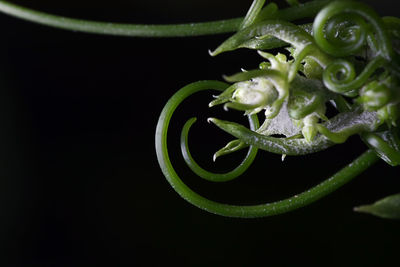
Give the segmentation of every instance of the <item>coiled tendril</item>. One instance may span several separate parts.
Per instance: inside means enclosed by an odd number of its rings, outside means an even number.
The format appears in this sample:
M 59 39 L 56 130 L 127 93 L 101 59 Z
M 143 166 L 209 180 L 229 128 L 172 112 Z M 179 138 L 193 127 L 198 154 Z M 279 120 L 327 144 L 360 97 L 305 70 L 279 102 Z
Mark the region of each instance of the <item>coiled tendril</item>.
M 159 118 L 156 129 L 155 141 L 157 156 L 160 166 L 167 180 L 178 194 L 189 202 L 196 206 L 209 212 L 225 216 L 246 218 L 270 216 L 287 212 L 307 205 L 315 201 L 332 192 L 352 179 L 376 162 L 378 158 L 372 150 L 366 152 L 350 164 L 334 175 L 313 188 L 289 198 L 275 202 L 257 205 L 247 206 L 232 205 L 216 202 L 205 198 L 190 189 L 180 178 L 173 167 L 168 154 L 167 143 L 167 135 L 169 123 L 173 113 L 177 107 L 183 100 L 196 92 L 212 89 L 215 90 L 222 90 L 226 88 L 227 84 L 217 81 L 202 81 L 190 84 L 184 87 L 172 96 L 163 109 Z M 246 160 L 253 161 L 248 152 Z M 240 168 L 247 168 L 247 164 L 242 164 Z
M 400 115 L 399 107 L 400 99 L 397 81 L 399 61 L 393 49 L 391 36 L 398 38 L 399 20 L 392 18 L 381 19 L 372 9 L 361 3 L 350 1 L 335 1 L 324 7 L 317 15 L 312 26 L 308 25 L 299 26 L 283 20 L 262 18 L 266 13 L 271 18 L 278 11 L 273 3 L 263 8 L 264 0 L 255 0 L 248 14 L 236 33 L 211 52 L 211 56 L 241 48 L 246 48 L 262 50 L 290 45 L 289 51 L 293 59 L 288 60 L 284 54 L 273 55 L 262 51 L 257 51 L 267 62 L 261 63 L 259 69 L 247 71 L 224 77 L 226 81 L 234 83 L 213 101 L 210 106 L 222 104 L 227 108 L 233 108 L 253 115 L 264 109 L 266 119 L 259 129 L 257 119 L 250 119 L 251 129 L 236 123 L 210 118 L 210 122 L 237 138 L 214 155 L 224 155 L 250 146 L 247 156 L 241 165 L 228 174 L 214 174 L 204 170 L 193 160 L 188 148 L 188 132 L 195 119 L 189 120 L 184 126 L 181 137 L 181 150 L 187 165 L 200 177 L 217 182 L 231 180 L 248 168 L 259 149 L 283 155 L 301 155 L 318 152 L 338 143 L 344 143 L 350 135 L 359 134 L 370 149 L 332 177 L 313 188 L 294 197 L 271 203 L 249 206 L 241 206 L 218 203 L 204 198 L 191 190 L 181 180 L 171 165 L 166 146 L 168 123 L 177 104 L 186 97 L 197 91 L 219 88 L 221 84 L 214 81 L 205 81 L 188 85 L 177 92 L 169 101 L 162 112 L 157 126 L 156 139 L 157 156 L 164 175 L 175 190 L 186 200 L 203 209 L 221 215 L 237 217 L 254 217 L 275 215 L 304 206 L 337 189 L 373 164 L 379 157 L 394 167 L 400 164 L 400 143 L 396 123 Z M 333 103 L 339 114 L 329 119 L 325 114 L 327 101 Z M 352 105 L 342 95 L 356 99 Z M 284 138 L 277 138 L 270 135 L 283 134 Z M 299 75 L 300 70 L 307 78 Z M 297 1 L 290 2 L 297 6 Z M 391 32 L 385 27 L 391 27 Z
M 222 91 L 229 86 L 225 83 L 214 81 L 203 81 L 189 84 L 173 95 L 162 111 L 157 125 L 155 141 L 157 157 L 163 173 L 174 189 L 189 202 L 207 211 L 225 216 L 242 217 L 255 217 L 275 215 L 305 206 L 332 192 L 352 179 L 377 161 L 378 156 L 392 166 L 400 165 L 400 143 L 398 123 L 400 115 L 400 95 L 398 83 L 400 76 L 400 19 L 392 17 L 381 18 L 369 7 L 359 2 L 320 0 L 301 4 L 296 0 L 286 0 L 291 7 L 279 10 L 276 4 L 270 3 L 264 7 L 265 0 L 255 0 L 244 19 L 240 18 L 200 23 L 161 25 L 122 24 L 68 18 L 33 10 L 10 3 L 6 0 L 0 0 L 0 12 L 30 21 L 59 28 L 91 33 L 128 36 L 155 37 L 192 36 L 223 33 L 237 31 L 234 35 L 218 47 L 211 55 L 243 48 L 262 50 L 287 46 L 292 58 L 288 60 L 283 54 L 274 55 L 260 51 L 260 55 L 269 62 L 260 63 L 260 69 L 229 76 L 227 80 L 236 83 L 211 102 L 211 106 L 223 104 L 227 107 L 242 110 L 249 116 L 250 129 L 237 124 L 216 119 L 209 120 L 237 138 L 214 155 L 223 155 L 249 147 L 246 157 L 238 167 L 226 174 L 215 174 L 202 169 L 193 159 L 188 148 L 188 137 L 189 129 L 196 119 L 192 118 L 184 125 L 181 136 L 181 150 L 187 164 L 200 177 L 215 182 L 228 181 L 242 174 L 252 163 L 259 149 L 284 155 L 301 155 L 316 152 L 346 140 L 350 135 L 359 134 L 370 149 L 350 164 L 325 181 L 305 192 L 277 202 L 250 206 L 229 205 L 212 201 L 199 195 L 186 186 L 176 173 L 169 158 L 167 146 L 167 134 L 170 118 L 180 102 L 194 93 L 210 89 Z M 374 206 L 362 207 L 357 210 L 370 212 L 388 218 L 398 218 L 400 213 L 396 208 L 400 195 L 385 199 Z M 330 101 L 340 113 L 332 118 L 325 117 L 325 105 Z M 289 21 L 316 16 L 314 23 L 297 26 Z M 266 119 L 260 128 L 256 114 L 265 109 Z M 287 122 L 292 129 L 288 130 L 279 124 L 281 120 Z M 285 138 L 274 138 L 271 134 L 284 132 Z M 342 95 L 353 98 L 353 104 L 348 103 Z M 258 100 L 250 99 L 246 94 L 256 96 Z M 369 63 L 359 62 L 357 56 Z
M 375 58 L 368 64 L 357 78 L 353 64 L 347 60 L 342 59 L 336 60 L 326 67 L 323 76 L 323 80 L 326 87 L 332 91 L 350 96 L 354 96 L 358 93 L 355 90 L 361 87 L 375 71 L 385 63 L 393 60 L 393 53 L 391 41 L 385 29 L 384 23 L 374 10 L 362 3 L 350 1 L 337 1 L 328 5 L 319 12 L 314 21 L 313 28 L 313 33 L 316 44 L 325 52 L 335 57 L 344 57 L 356 54 L 367 44 L 367 37 L 370 38 Z
M 196 163 L 191 154 L 188 147 L 188 136 L 190 128 L 196 120 L 196 118 L 192 118 L 187 121 L 183 127 L 181 135 L 181 148 L 182 154 L 186 163 L 192 171 L 200 177 L 209 181 L 216 182 L 224 182 L 232 180 L 236 178 L 246 171 L 255 159 L 258 149 L 254 146 L 250 146 L 247 154 L 243 161 L 234 169 L 232 171 L 225 173 L 213 173 L 203 169 Z M 249 116 L 250 127 L 253 131 L 258 128 L 259 124 L 257 116 L 253 115 Z

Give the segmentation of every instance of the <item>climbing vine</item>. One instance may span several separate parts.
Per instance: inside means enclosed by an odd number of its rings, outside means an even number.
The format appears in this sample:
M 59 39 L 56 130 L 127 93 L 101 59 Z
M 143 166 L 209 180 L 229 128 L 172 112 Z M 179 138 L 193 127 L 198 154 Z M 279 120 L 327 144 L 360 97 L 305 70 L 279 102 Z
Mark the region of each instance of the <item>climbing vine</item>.
M 216 214 L 235 217 L 262 217 L 284 213 L 307 205 L 336 190 L 367 169 L 380 159 L 394 167 L 400 165 L 400 141 L 399 137 L 400 93 L 399 81 L 400 75 L 400 19 L 395 17 L 381 17 L 370 7 L 360 2 L 319 0 L 302 3 L 296 0 L 287 0 L 289 7 L 281 9 L 274 3 L 265 4 L 266 0 L 255 0 L 244 18 L 199 23 L 160 25 L 127 24 L 93 21 L 63 17 L 25 8 L 5 0 L 0 0 L 0 12 L 26 20 L 58 28 L 98 34 L 144 37 L 178 37 L 216 34 L 233 32 L 232 36 L 210 52 L 211 57 L 241 49 L 251 49 L 256 51 L 260 57 L 259 68 L 225 76 L 225 81 L 201 81 L 190 84 L 175 93 L 162 110 L 156 129 L 155 142 L 158 161 L 163 173 L 173 188 L 186 200 L 198 207 Z M 192 171 L 202 178 L 215 182 L 229 181 L 244 173 L 251 165 L 258 151 L 262 150 L 281 155 L 284 160 L 285 155 L 296 156 L 319 152 L 346 141 L 350 136 L 358 135 L 367 146 L 366 152 L 332 176 L 318 185 L 296 196 L 275 202 L 250 206 L 242 206 L 219 203 L 202 197 L 185 185 L 171 164 L 167 146 L 167 135 L 169 124 L 175 110 L 183 100 L 196 93 L 205 90 L 215 90 L 221 93 L 208 103 L 210 108 L 221 105 L 226 109 L 240 110 L 249 117 L 250 128 L 240 124 L 215 118 L 207 120 L 235 138 L 214 154 L 214 159 L 244 149 L 249 149 L 241 164 L 228 173 L 216 174 L 201 168 L 194 160 L 188 148 L 188 134 L 196 118 L 188 119 L 183 128 L 181 138 L 181 149 L 185 161 Z M 370 213 L 385 218 L 400 218 L 400 193 L 371 204 L 359 207 L 354 210 Z M 338 112 L 332 116 L 326 112 L 329 105 Z M 311 23 L 295 24 L 299 19 L 312 19 Z M 258 113 L 266 115 L 260 124 Z M 279 53 L 272 54 L 271 49 L 279 49 Z
M 349 181 L 368 168 L 380 158 L 393 166 L 400 165 L 400 149 L 398 124 L 400 103 L 398 54 L 393 46 L 397 42 L 399 26 L 397 18 L 388 17 L 380 18 L 373 9 L 363 3 L 350 1 L 335 1 L 322 5 L 312 24 L 299 25 L 275 17 L 278 8 L 272 3 L 261 9 L 265 1 L 254 1 L 248 13 L 237 32 L 210 53 L 212 56 L 242 48 L 253 49 L 261 56 L 259 69 L 247 70 L 224 78 L 229 85 L 214 81 L 197 82 L 184 87 L 173 96 L 162 111 L 156 130 L 156 149 L 159 162 L 165 176 L 175 190 L 185 199 L 198 207 L 217 214 L 236 217 L 258 217 L 274 215 L 287 212 L 309 204 L 332 192 Z M 247 156 L 235 170 L 226 174 L 213 174 L 199 167 L 190 154 L 187 141 L 189 130 L 195 119 L 189 120 L 183 128 L 181 142 L 184 158 L 189 167 L 202 178 L 213 181 L 224 181 L 233 179 L 249 167 L 258 149 L 282 155 L 296 156 L 319 152 L 337 144 L 344 143 L 351 135 L 359 135 L 369 149 L 350 164 L 322 183 L 302 193 L 281 201 L 251 206 L 242 206 L 223 204 L 206 199 L 194 192 L 185 185 L 174 170 L 169 159 L 167 148 L 167 133 L 169 121 L 175 108 L 189 95 L 207 89 L 224 90 L 209 103 L 210 107 L 221 105 L 225 108 L 243 111 L 250 118 L 250 129 L 237 123 L 211 118 L 207 120 L 236 138 L 214 154 L 214 159 L 245 148 L 249 149 Z M 395 195 L 373 205 L 356 208 L 357 211 L 368 212 L 382 217 L 399 218 L 399 195 Z M 337 114 L 329 118 L 326 112 L 328 104 L 337 110 Z M 258 126 L 258 113 L 264 113 L 266 119 Z M 275 48 L 283 48 L 282 52 L 275 54 L 266 51 Z M 290 1 L 291 5 L 302 6 L 296 1 Z

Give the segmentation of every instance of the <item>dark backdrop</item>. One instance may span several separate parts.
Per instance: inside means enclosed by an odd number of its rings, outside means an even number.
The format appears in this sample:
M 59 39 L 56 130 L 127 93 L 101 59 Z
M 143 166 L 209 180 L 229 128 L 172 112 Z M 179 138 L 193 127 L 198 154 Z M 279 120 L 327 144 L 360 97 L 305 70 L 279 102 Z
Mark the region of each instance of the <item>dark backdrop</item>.
M 1 147 L 0 190 L 0 266 L 159 266 L 169 264 L 177 266 L 293 266 L 298 263 L 314 266 L 391 266 L 392 260 L 398 260 L 400 222 L 379 219 L 353 212 L 351 208 L 399 192 L 398 170 L 380 162 L 346 186 L 318 202 L 295 212 L 274 217 L 258 219 L 232 219 L 209 214 L 189 204 L 177 195 L 164 178 L 157 163 L 154 145 L 155 126 L 162 107 L 173 93 L 188 83 L 204 79 L 220 79 L 222 75 L 256 67 L 261 59 L 251 51 L 237 51 L 212 58 L 207 53 L 230 35 L 186 38 L 148 39 L 105 36 L 64 31 L 30 23 L 0 14 L 2 33 L 0 45 L 1 56 L 0 141 Z M 179 150 L 178 136 L 184 120 L 195 115 L 199 116 L 199 122 L 193 128 L 191 139 L 192 154 L 203 166 L 218 171 L 226 171 L 240 161 L 243 152 L 212 163 L 212 154 L 232 138 L 204 121 L 212 116 L 246 122 L 239 112 L 227 113 L 218 108 L 209 111 L 207 106 L 212 94 L 204 93 L 189 99 L 179 110 L 171 125 L 170 142 L 172 159 L 178 172 L 193 189 L 203 195 L 222 202 L 252 204 L 280 199 L 301 192 L 323 180 L 364 151 L 366 147 L 356 138 L 351 138 L 347 143 L 317 154 L 298 158 L 289 157 L 282 163 L 278 155 L 260 152 L 254 164 L 242 178 L 223 184 L 213 184 L 202 180 L 191 173 L 182 161 Z M 178 1 L 63 1 L 14 1 L 41 10 L 78 18 L 137 23 L 172 23 L 229 18 L 244 15 L 251 1 Z M 382 15 L 399 15 L 391 1 L 380 1 L 375 6 Z

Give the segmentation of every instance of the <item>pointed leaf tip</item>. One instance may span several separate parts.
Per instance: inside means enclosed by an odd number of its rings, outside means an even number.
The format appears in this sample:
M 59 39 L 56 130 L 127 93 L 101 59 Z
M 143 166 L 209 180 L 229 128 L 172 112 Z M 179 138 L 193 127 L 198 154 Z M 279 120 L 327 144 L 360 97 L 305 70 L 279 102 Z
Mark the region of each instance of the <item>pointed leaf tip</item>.
M 231 76 L 229 75 L 224 75 L 226 74 L 222 75 L 223 80 L 225 80 L 227 82 L 231 82 L 230 79 Z
M 229 111 L 229 107 L 228 103 L 224 104 L 223 107 L 224 111 Z
M 398 194 L 392 195 L 384 198 L 372 204 L 368 205 L 364 205 L 357 207 L 353 209 L 354 211 L 359 212 L 365 213 L 388 219 L 400 219 L 400 193 Z
M 211 117 L 207 119 L 207 122 L 210 123 L 215 123 L 216 118 L 215 120 L 215 118 L 211 118 Z
M 213 51 L 210 49 L 208 51 L 209 55 L 213 57 L 217 55 L 218 54 L 217 49 Z

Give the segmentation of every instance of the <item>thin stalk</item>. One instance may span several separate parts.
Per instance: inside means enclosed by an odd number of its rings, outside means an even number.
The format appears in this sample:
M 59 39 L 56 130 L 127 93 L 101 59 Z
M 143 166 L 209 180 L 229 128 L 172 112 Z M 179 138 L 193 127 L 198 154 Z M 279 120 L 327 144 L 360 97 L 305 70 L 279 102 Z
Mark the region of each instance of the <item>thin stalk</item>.
M 11 3 L 6 0 L 0 0 L 0 12 L 22 19 L 33 22 L 57 28 L 82 32 L 110 35 L 144 37 L 173 37 L 196 36 L 217 34 L 233 32 L 237 30 L 242 22 L 243 18 L 237 18 L 207 22 L 179 24 L 168 24 L 164 25 L 146 24 L 134 24 L 118 23 L 95 21 L 65 17 L 34 10 Z M 314 16 L 318 11 L 326 5 L 329 1 L 324 0 L 311 2 L 295 7 L 290 7 L 274 13 L 274 18 L 279 18 L 291 20 Z

